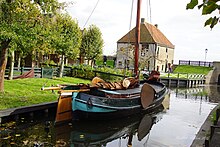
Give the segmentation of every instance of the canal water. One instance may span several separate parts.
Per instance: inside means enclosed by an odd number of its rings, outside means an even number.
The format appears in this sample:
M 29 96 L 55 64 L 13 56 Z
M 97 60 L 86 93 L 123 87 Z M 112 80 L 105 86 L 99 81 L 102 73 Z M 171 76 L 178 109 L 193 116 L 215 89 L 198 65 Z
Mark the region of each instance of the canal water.
M 61 146 L 84 147 L 92 146 L 109 147 L 124 147 L 128 146 L 139 147 L 178 147 L 176 146 L 189 147 L 195 138 L 197 133 L 211 111 L 217 104 L 220 100 L 220 88 L 216 86 L 201 86 L 201 87 L 185 89 L 170 89 L 169 94 L 166 96 L 162 106 L 155 111 L 149 114 L 137 115 L 131 117 L 110 121 L 79 121 L 68 123 L 54 127 L 54 121 L 55 113 L 49 114 L 37 114 L 25 116 L 19 116 L 16 122 L 10 122 L 5 124 L 1 124 L 0 129 L 0 147 L 17 146 L 39 146 L 44 147 Z

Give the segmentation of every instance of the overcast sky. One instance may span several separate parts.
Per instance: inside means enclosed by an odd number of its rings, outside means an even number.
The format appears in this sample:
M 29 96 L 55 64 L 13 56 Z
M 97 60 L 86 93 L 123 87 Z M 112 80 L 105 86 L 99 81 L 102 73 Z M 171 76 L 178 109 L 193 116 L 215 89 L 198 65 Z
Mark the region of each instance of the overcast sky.
M 196 9 L 194 10 L 186 10 L 186 5 L 191 0 L 154 0 L 150 1 L 151 5 L 149 7 L 149 0 L 142 0 L 141 17 L 146 19 L 146 21 L 152 24 L 158 24 L 158 27 L 164 34 L 175 46 L 174 62 L 176 63 L 180 60 L 196 60 L 205 61 L 205 51 L 206 47 L 208 50 L 206 58 L 206 61 L 220 61 L 220 23 L 212 30 L 208 27 L 204 27 L 204 22 L 209 17 L 201 15 L 201 10 Z M 119 39 L 129 31 L 132 0 L 99 0 L 97 7 L 88 22 L 85 27 L 87 28 L 89 25 L 94 24 L 99 27 L 102 33 L 105 43 L 103 53 L 106 55 L 112 55 L 116 53 L 117 44 L 116 43 Z M 78 21 L 80 27 L 83 28 L 85 24 L 96 4 L 98 0 L 74 0 L 74 4 L 70 7 L 67 10 L 72 17 Z M 136 6 L 137 0 L 134 0 L 134 5 L 132 21 L 131 28 L 135 27 L 136 17 Z M 219 15 L 218 13 L 215 14 Z

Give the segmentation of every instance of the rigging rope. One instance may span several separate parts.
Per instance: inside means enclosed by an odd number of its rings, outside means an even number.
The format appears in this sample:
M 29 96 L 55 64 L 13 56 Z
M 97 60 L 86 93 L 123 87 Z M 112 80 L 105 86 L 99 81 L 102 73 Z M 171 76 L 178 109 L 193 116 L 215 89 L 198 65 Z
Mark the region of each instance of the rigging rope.
M 124 50 L 126 51 L 125 56 L 125 62 L 124 69 L 125 67 L 124 76 L 126 73 L 127 68 L 129 65 L 128 64 L 129 50 L 129 49 L 131 45 L 130 46 L 131 39 L 130 35 L 131 37 L 130 33 L 131 29 L 132 19 L 133 10 L 134 0 L 132 0 L 131 10 L 130 17 L 129 30 L 128 37 L 128 41 L 127 48 Z
M 151 9 L 151 1 L 149 0 L 147 0 L 147 7 L 148 11 L 147 12 L 147 16 L 149 20 L 149 24 L 152 24 Z M 150 47 L 149 45 L 149 50 L 151 51 L 153 56 L 152 55 L 153 58 L 153 62 L 155 67 L 155 65 L 156 60 L 159 60 L 157 59 L 156 58 L 156 46 L 155 46 Z M 148 29 L 151 35 L 152 37 L 153 35 L 152 27 L 149 27 Z M 148 14 L 149 12 L 149 16 Z
M 90 18 L 94 12 L 100 0 L 97 0 L 97 2 L 91 13 L 85 23 L 83 27 L 84 29 L 87 24 Z
M 132 19 L 133 10 L 134 0 L 132 0 L 131 10 L 130 17 L 129 31 L 129 45 L 130 43 L 130 33 L 131 29 Z
M 145 1 L 147 2 L 147 10 L 149 10 L 147 11 L 147 18 L 149 19 L 149 22 L 151 23 L 152 20 L 151 20 L 151 3 L 150 0 Z M 148 14 L 148 13 L 150 13 Z M 148 17 L 149 17 L 149 18 Z
M 150 15 L 150 24 L 152 20 L 151 19 L 151 1 L 149 0 L 149 9 L 150 13 L 149 11 Z

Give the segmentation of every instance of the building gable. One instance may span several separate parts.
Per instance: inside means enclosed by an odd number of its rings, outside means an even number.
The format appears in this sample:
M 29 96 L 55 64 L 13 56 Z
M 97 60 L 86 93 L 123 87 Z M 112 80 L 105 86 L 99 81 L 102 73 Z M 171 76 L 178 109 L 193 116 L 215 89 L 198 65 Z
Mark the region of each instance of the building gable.
M 157 27 L 148 23 L 144 22 L 145 23 L 141 23 L 140 30 L 140 43 L 146 43 L 150 44 L 154 43 L 155 44 L 160 44 L 158 45 L 168 47 L 174 49 L 174 46 L 166 37 Z M 134 43 L 135 41 L 135 28 L 134 28 L 130 31 L 120 39 L 116 42 L 119 43 Z

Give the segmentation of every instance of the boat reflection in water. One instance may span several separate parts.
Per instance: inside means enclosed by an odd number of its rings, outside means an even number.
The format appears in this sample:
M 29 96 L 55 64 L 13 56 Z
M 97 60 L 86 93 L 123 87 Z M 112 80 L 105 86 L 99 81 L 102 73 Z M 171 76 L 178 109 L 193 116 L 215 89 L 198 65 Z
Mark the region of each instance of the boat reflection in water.
M 158 113 L 163 111 L 164 107 L 161 105 L 162 106 L 157 109 L 157 112 L 154 112 L 150 114 L 142 114 L 131 117 L 108 121 L 82 121 L 74 122 L 70 125 L 62 125 L 58 126 L 55 128 L 56 132 L 56 143 L 59 144 L 67 145 L 76 147 L 87 146 L 105 146 L 110 142 L 117 139 L 124 138 L 122 139 L 127 139 L 127 145 L 131 145 L 132 143 L 132 139 L 133 135 L 137 135 L 138 140 L 141 141 L 150 131 L 153 125 L 159 121 L 162 117 L 162 115 L 158 115 Z

